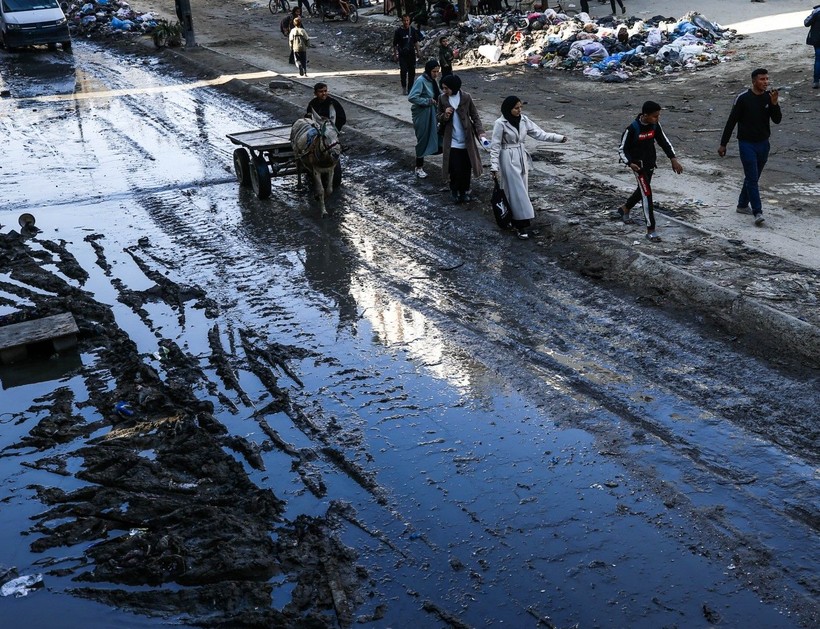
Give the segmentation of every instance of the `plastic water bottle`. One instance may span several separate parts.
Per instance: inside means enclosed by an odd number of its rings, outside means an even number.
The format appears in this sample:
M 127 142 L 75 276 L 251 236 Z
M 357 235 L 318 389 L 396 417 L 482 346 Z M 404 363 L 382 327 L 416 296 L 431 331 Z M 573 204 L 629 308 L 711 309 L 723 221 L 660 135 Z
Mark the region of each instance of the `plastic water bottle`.
M 492 144 L 490 140 L 486 138 L 482 138 L 480 142 L 481 142 L 481 144 L 484 149 L 489 151 L 490 148 Z

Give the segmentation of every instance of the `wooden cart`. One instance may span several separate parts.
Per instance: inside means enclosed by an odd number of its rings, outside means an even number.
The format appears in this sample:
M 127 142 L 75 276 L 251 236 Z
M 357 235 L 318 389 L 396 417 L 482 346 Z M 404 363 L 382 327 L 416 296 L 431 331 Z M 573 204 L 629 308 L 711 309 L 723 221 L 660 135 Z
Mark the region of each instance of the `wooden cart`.
M 305 171 L 294 153 L 290 140 L 291 126 L 281 126 L 227 134 L 227 138 L 234 144 L 239 146 L 233 153 L 234 171 L 241 186 L 251 186 L 258 199 L 268 199 L 271 194 L 271 178 L 297 174 L 299 187 L 302 188 L 301 175 Z M 334 171 L 333 187 L 338 189 L 342 179 L 341 161 Z
M 233 153 L 234 172 L 241 186 L 251 186 L 258 199 L 265 199 L 271 196 L 271 178 L 301 173 L 290 140 L 290 126 L 281 126 L 228 134 L 227 137 L 232 143 L 239 146 Z

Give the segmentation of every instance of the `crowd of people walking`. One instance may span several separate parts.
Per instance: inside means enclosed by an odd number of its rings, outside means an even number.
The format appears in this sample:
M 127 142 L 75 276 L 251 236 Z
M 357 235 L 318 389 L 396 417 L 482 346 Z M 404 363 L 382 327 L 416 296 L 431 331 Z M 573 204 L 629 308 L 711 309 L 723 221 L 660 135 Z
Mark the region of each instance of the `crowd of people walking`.
M 483 175 L 481 148 L 489 150 L 491 176 L 504 193 L 512 214 L 511 226 L 519 239 L 528 240 L 538 233 L 532 226 L 535 210 L 529 195 L 529 175 L 532 168 L 532 159 L 526 147 L 527 137 L 544 142 L 566 143 L 568 136 L 543 130 L 523 112 L 523 101 L 516 95 L 507 96 L 500 105 L 500 116 L 494 121 L 489 139 L 475 103 L 452 66 L 457 54 L 445 35 L 439 39 L 439 56 L 426 61 L 422 74 L 416 77 L 416 67 L 422 33 L 412 25 L 409 15 L 404 15 L 392 41 L 394 61 L 398 63 L 401 88 L 409 101 L 415 138 L 414 176 L 420 180 L 428 177 L 424 161 L 427 156 L 442 155 L 442 172 L 448 183 L 452 201 L 458 205 L 472 201 L 472 178 Z M 778 90 L 769 89 L 768 70 L 759 67 L 751 73 L 752 86 L 735 98 L 718 146 L 718 156 L 727 155 L 727 145 L 737 127 L 738 154 L 745 174 L 737 202 L 737 213 L 751 215 L 756 226 L 763 226 L 764 220 L 758 182 L 769 157 L 770 123 L 779 124 L 782 119 Z M 661 241 L 657 233 L 651 182 L 657 166 L 656 144 L 670 160 L 673 173 L 680 174 L 685 170 L 660 123 L 661 104 L 648 99 L 623 131 L 617 148 L 621 162 L 634 174 L 637 186 L 625 202 L 610 212 L 610 218 L 631 224 L 635 218 L 631 210 L 640 203 L 648 241 Z M 301 22 L 301 9 L 296 8 L 282 23 L 282 31 L 288 38 L 292 62 L 297 65 L 301 76 L 307 76 L 307 49 L 310 39 Z M 307 111 L 332 119 L 339 130 L 345 122 L 345 114 L 340 102 L 330 97 L 326 83 L 318 83 Z M 817 89 L 820 78 L 820 5 L 816 5 L 804 23 L 810 30 L 806 43 L 815 47 L 813 87 Z M 617 0 L 611 0 L 613 11 Z

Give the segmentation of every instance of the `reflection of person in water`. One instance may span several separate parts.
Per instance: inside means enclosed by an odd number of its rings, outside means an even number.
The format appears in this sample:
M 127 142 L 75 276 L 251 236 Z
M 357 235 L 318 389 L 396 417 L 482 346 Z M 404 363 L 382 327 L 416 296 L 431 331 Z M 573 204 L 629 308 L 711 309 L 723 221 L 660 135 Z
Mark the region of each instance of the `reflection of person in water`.
M 357 302 L 350 292 L 351 282 L 350 264 L 344 243 L 339 243 L 340 234 L 323 233 L 305 244 L 303 264 L 305 276 L 311 287 L 333 300 L 336 304 L 339 314 L 338 329 L 354 326 L 359 317 Z

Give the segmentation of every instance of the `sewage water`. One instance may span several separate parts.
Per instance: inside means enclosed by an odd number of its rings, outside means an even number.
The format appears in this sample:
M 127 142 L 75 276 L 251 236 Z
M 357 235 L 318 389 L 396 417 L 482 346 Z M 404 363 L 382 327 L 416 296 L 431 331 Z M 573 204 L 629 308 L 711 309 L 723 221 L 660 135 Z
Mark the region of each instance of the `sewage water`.
M 389 151 L 344 158 L 345 186 L 334 200 L 334 218 L 321 220 L 294 180 L 275 180 L 272 200 L 262 202 L 233 182 L 227 132 L 287 123 L 213 88 L 177 89 L 184 79 L 81 43 L 72 57 L 42 53 L 38 61 L 66 67 L 65 98 L 45 99 L 44 74 L 32 67 L 6 81 L 17 97 L 1 105 L 11 116 L 6 173 L 0 191 L 8 203 L 0 214 L 6 232 L 21 211 L 33 212 L 42 231 L 33 241 L 59 241 L 89 275 L 81 286 L 110 309 L 149 366 L 164 374 L 161 340 L 171 340 L 197 362 L 206 377 L 196 390 L 229 432 L 259 445 L 263 470 L 232 451 L 251 480 L 286 501 L 284 518 L 324 514 L 339 501 L 353 510 L 338 532 L 368 574 L 355 614 L 380 616 L 373 626 L 447 625 L 436 608 L 470 626 L 571 625 L 649 627 L 704 624 L 705 614 L 729 626 L 800 627 L 799 609 L 819 557 L 812 528 L 796 524 L 771 504 L 817 500 L 817 482 L 812 467 L 727 420 L 719 403 L 700 406 L 674 384 L 699 358 L 725 350 L 714 340 L 697 338 L 679 322 L 613 295 L 600 295 L 587 281 L 551 266 L 550 300 L 538 299 L 532 281 L 516 275 L 517 260 L 490 239 L 469 250 L 447 238 L 449 221 L 432 211 L 440 200 L 398 178 L 374 183 L 373 174 L 398 169 Z M 41 401 L 61 387 L 73 392 L 73 411 L 92 424 L 100 411 L 86 405 L 90 380 L 70 373 L 54 380 L 4 387 L 0 395 L 0 526 L 0 570 L 15 566 L 20 575 L 42 572 L 45 563 L 78 564 L 91 542 L 33 553 L 32 518 L 44 509 L 32 487 L 78 488 L 75 452 L 88 438 L 80 437 L 44 453 L 18 444 L 47 413 Z M 42 588 L 21 599 L 0 599 L 0 614 L 13 626 L 81 626 L 144 626 L 180 621 L 125 614 L 67 594 L 77 583 L 69 576 L 50 575 Z M 267 440 L 256 413 L 272 400 L 270 391 L 251 368 L 242 334 L 299 350 L 277 374 L 295 406 L 310 417 L 311 431 L 283 411 L 266 413 L 265 421 L 292 447 L 317 451 L 313 470 L 327 489 L 323 497 L 310 492 L 286 452 L 262 447 Z M 624 314 L 651 319 L 680 344 L 680 355 L 668 357 L 657 381 L 636 361 L 646 338 L 639 324 L 611 341 L 607 331 Z M 246 399 L 227 386 L 212 364 L 208 332 L 216 326 Z M 159 275 L 181 291 L 178 303 L 157 299 L 137 308 L 122 296 L 155 287 Z M 201 289 L 219 308 L 215 319 L 185 293 L 185 286 Z M 294 585 L 275 578 L 271 606 L 286 605 Z M 66 460 L 68 475 L 31 465 L 46 455 Z M 110 379 L 95 353 L 82 353 L 81 364 Z M 364 478 L 328 454 L 329 449 L 344 453 Z M 748 359 L 735 359 L 740 369 L 766 369 Z M 56 264 L 48 272 L 74 283 Z M 697 386 L 724 382 L 709 374 Z M 761 593 L 767 578 L 777 585 Z M 71 99 L 79 92 L 99 97 Z

